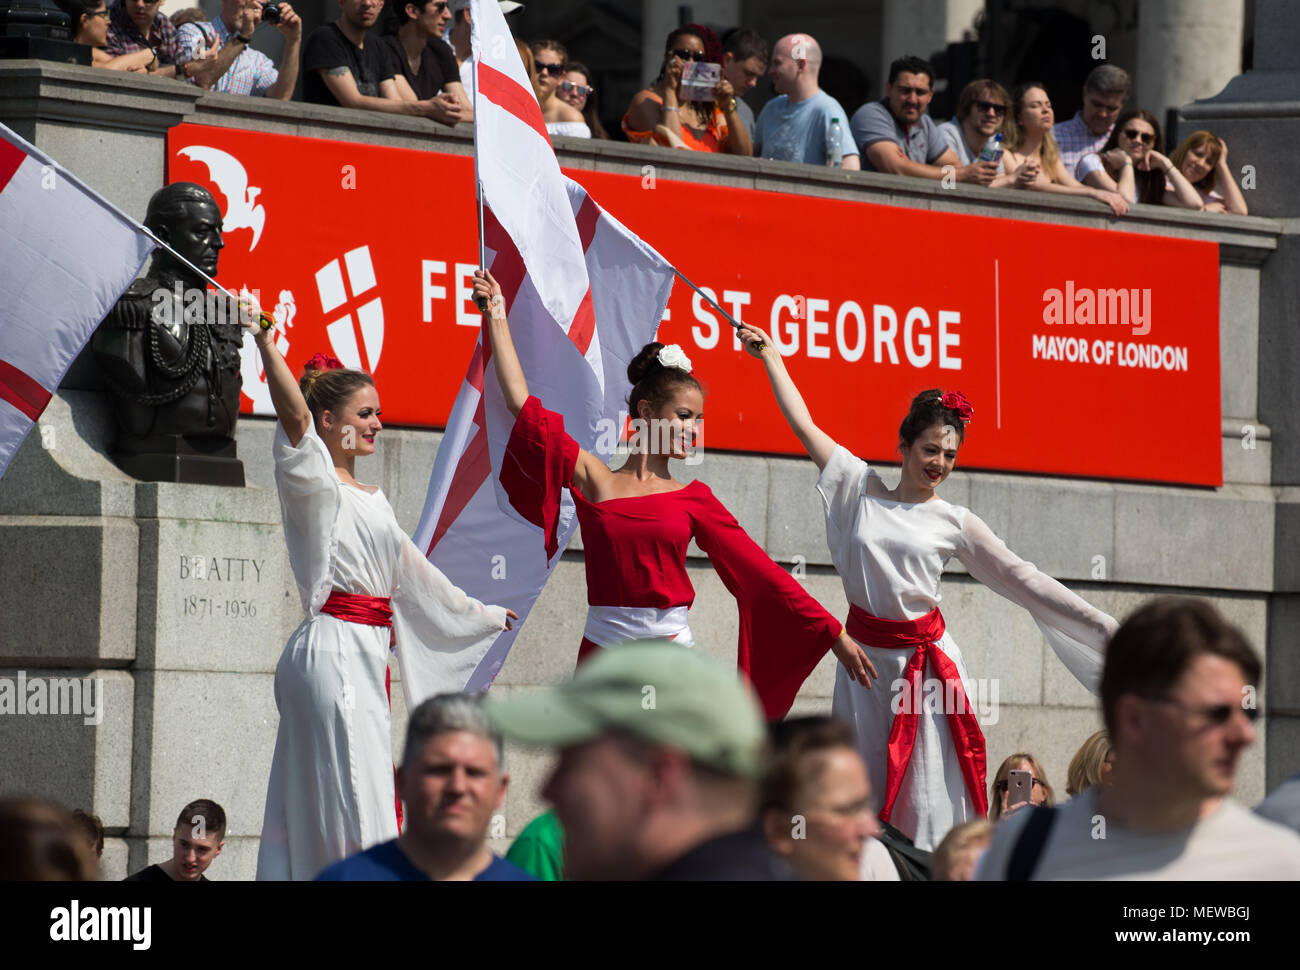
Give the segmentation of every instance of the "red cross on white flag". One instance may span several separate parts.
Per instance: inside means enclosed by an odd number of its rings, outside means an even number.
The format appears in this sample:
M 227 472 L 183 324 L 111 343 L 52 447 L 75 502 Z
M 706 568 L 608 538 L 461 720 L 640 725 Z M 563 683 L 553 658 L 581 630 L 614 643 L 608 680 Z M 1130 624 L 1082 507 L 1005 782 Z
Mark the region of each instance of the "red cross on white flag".
M 471 0 L 471 32 L 476 68 L 475 136 L 477 171 L 483 189 L 487 263 L 503 289 L 513 339 L 531 391 L 550 410 L 563 413 L 566 430 L 586 449 L 608 459 L 613 436 L 600 431 L 621 425 L 628 362 L 655 335 L 673 284 L 673 270 L 665 260 L 596 204 L 580 185 L 562 175 L 525 70 L 497 3 Z M 556 552 L 549 563 L 539 529 L 512 510 L 499 484 L 501 464 L 512 423 L 481 335 L 437 455 L 424 511 L 413 538 L 434 564 L 472 597 L 513 608 L 522 617 L 513 630 L 501 634 L 482 657 L 442 656 L 439 669 L 418 673 L 407 694 L 417 701 L 438 690 L 481 689 L 491 684 L 576 524 L 571 501 L 565 493 Z
M 154 246 L 141 227 L 6 127 L 0 124 L 0 295 L 0 477 L 49 401 L 72 362 L 119 297 L 134 280 Z

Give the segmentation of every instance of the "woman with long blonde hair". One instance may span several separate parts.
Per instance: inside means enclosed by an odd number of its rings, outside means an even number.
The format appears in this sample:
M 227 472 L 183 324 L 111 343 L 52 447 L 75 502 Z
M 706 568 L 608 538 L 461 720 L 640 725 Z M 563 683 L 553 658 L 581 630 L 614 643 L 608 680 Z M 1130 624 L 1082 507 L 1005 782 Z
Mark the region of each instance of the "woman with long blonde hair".
M 1012 95 L 1012 107 L 1008 123 L 1005 169 L 1018 174 L 1014 184 L 1016 188 L 1092 198 L 1109 206 L 1116 216 L 1126 214 L 1130 205 L 1119 192 L 1085 186 L 1077 181 L 1062 162 L 1059 150 L 1052 133 L 1054 118 L 1051 102 L 1043 85 L 1037 81 L 1017 86 Z

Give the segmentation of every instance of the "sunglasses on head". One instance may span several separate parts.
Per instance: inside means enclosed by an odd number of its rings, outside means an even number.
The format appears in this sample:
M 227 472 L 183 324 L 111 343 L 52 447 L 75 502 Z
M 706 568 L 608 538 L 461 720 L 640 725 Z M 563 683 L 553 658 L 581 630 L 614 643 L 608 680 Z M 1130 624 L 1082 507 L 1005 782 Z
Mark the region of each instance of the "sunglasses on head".
M 975 105 L 978 111 L 983 112 L 993 111 L 995 115 L 1000 117 L 1006 114 L 1007 105 L 990 102 L 983 100 L 976 100 Z
M 582 97 L 586 97 L 595 92 L 594 87 L 578 84 L 568 80 L 564 80 L 559 87 L 566 92 L 572 92 Z
M 705 51 L 692 51 L 684 49 L 672 49 L 669 53 L 675 57 L 684 60 L 688 60 L 697 62 L 704 61 L 706 57 Z
M 1151 132 L 1141 132 L 1136 129 L 1128 128 L 1123 131 L 1125 136 L 1131 140 L 1139 140 L 1144 144 L 1149 145 L 1153 145 L 1155 140 L 1155 135 Z
M 536 65 L 536 72 L 539 76 L 544 73 L 548 74 L 553 77 L 559 78 L 563 75 L 564 71 L 563 65 L 558 63 L 554 64 L 543 64 L 539 62 Z

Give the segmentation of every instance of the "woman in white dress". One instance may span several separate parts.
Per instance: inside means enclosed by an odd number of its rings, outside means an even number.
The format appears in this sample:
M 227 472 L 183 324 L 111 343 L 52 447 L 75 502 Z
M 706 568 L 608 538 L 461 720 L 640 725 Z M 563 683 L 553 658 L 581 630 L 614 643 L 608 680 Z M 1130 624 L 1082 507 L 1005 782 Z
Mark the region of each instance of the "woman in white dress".
M 278 420 L 274 441 L 275 473 L 291 567 L 307 617 L 288 640 L 275 671 L 275 696 L 280 719 L 268 788 L 256 878 L 311 880 L 327 865 L 398 835 L 386 677 L 390 644 L 395 642 L 409 706 L 437 692 L 458 689 L 491 640 L 510 624 L 511 611 L 472 600 L 431 565 L 401 529 L 380 488 L 359 484 L 354 475 L 355 457 L 374 453 L 374 435 L 382 428 L 378 395 L 369 376 L 317 354 L 298 383 L 273 343 L 272 331 L 250 326 L 261 354 Z
M 889 490 L 876 472 L 826 435 L 815 424 L 773 341 L 757 327 L 745 326 L 738 331 L 749 352 L 763 361 L 781 411 L 822 473 L 817 484 L 825 505 L 828 546 L 851 607 L 846 629 L 860 645 L 889 690 L 868 690 L 837 669 L 832 712 L 853 722 L 874 791 L 882 801 L 881 817 L 903 831 L 920 848 L 932 850 L 952 826 L 987 814 L 986 757 L 965 662 L 939 611 L 941 574 L 946 561 L 955 555 L 976 579 L 1029 611 L 1059 657 L 1082 683 L 1096 693 L 1105 645 L 1119 624 L 1010 551 L 975 514 L 938 497 L 937 489 L 951 472 L 973 408 L 959 392 L 924 391 L 916 397 L 900 429 L 901 479 Z

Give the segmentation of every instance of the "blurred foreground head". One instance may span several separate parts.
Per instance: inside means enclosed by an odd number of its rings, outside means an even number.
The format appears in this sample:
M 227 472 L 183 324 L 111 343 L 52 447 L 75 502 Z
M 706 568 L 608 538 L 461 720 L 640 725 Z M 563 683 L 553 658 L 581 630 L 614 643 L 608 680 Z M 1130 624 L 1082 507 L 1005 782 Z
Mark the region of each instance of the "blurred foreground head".
M 504 736 L 528 745 L 559 748 L 559 762 L 541 794 L 552 803 L 566 833 L 565 870 L 567 879 L 647 879 L 707 841 L 752 825 L 766 734 L 758 705 L 736 673 L 690 649 L 658 642 L 629 644 L 605 650 L 582 665 L 572 680 L 558 687 L 518 697 L 486 700 L 486 712 Z
M 80 826 L 68 812 L 52 802 L 40 799 L 19 797 L 0 800 L 0 881 L 77 881 L 92 880 L 98 878 L 98 868 L 94 855 Z
M 788 858 L 805 879 L 860 881 L 862 857 L 867 840 L 877 835 L 881 829 L 874 813 L 866 769 L 857 750 L 854 734 L 847 722 L 831 717 L 806 717 L 787 720 L 772 726 L 772 757 L 762 788 L 762 816 L 765 837 L 775 851 Z

